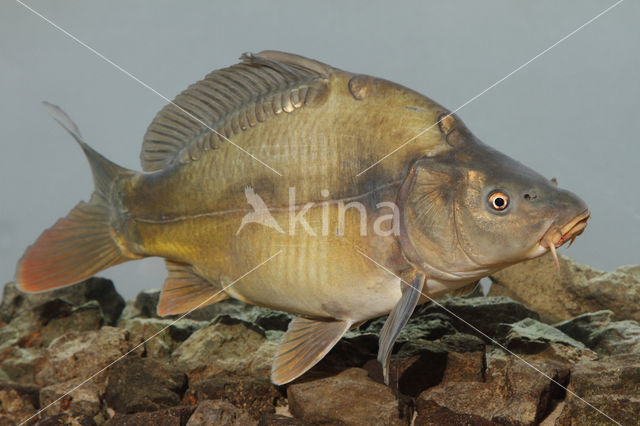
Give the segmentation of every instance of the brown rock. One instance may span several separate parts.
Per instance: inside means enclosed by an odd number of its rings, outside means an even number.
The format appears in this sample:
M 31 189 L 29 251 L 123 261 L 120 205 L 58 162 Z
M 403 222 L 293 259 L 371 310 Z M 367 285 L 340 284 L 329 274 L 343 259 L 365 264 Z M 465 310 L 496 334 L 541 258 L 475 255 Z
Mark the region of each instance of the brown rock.
M 296 417 L 311 423 L 339 423 L 347 425 L 366 425 L 370 424 L 407 425 L 411 419 L 411 413 L 409 408 L 398 401 L 391 389 L 370 379 L 365 369 L 353 368 L 340 373 L 336 376 L 317 380 L 291 384 L 287 390 L 291 413 Z
M 39 388 L 35 386 L 17 384 L 15 383 L 4 383 L 0 382 L 0 424 L 6 425 L 17 424 L 25 420 L 29 417 L 36 413 L 39 406 L 38 399 Z
M 258 426 L 311 426 L 312 424 L 299 419 L 278 414 L 265 414 L 260 418 L 258 422 Z
M 568 257 L 560 256 L 560 273 L 556 272 L 556 268 L 551 256 L 547 255 L 536 259 L 519 263 L 492 275 L 493 284 L 490 293 L 494 295 L 505 295 L 521 302 L 540 313 L 545 322 L 554 322 L 568 319 L 584 313 L 608 309 L 615 313 L 614 320 L 629 319 L 640 321 L 640 312 L 637 308 L 640 303 L 640 272 L 638 267 L 624 266 L 612 272 L 603 272 L 576 263 Z
M 277 343 L 267 339 L 262 329 L 250 323 L 224 315 L 219 317 L 210 325 L 195 332 L 172 353 L 172 360 L 175 365 L 187 373 L 191 382 L 198 382 L 209 376 L 224 375 L 247 376 L 264 379 L 269 379 L 272 360 L 275 353 Z
M 228 401 L 238 408 L 246 411 L 255 418 L 260 418 L 262 415 L 275 412 L 276 401 L 283 397 L 273 384 L 267 380 L 255 379 L 251 377 L 217 377 L 209 377 L 197 383 L 191 384 L 184 397 L 184 403 L 196 404 L 198 401 L 223 399 Z
M 93 277 L 75 285 L 41 293 L 30 294 L 19 291 L 13 282 L 8 283 L 4 286 L 2 301 L 0 305 L 0 316 L 5 322 L 9 322 L 22 312 L 27 312 L 40 305 L 56 299 L 63 300 L 73 306 L 79 306 L 93 300 L 98 303 L 104 315 L 107 325 L 114 325 L 125 305 L 123 298 L 116 291 L 112 281 L 97 277 Z
M 441 382 L 452 353 L 472 352 L 484 353 L 485 343 L 476 336 L 462 333 L 452 335 L 445 335 L 434 341 L 419 339 L 402 344 L 398 353 L 392 356 L 390 366 L 390 387 L 396 392 L 413 397 L 417 396 L 424 390 Z M 382 384 L 382 370 L 380 365 L 374 357 L 362 367 L 368 371 L 371 378 Z
M 106 422 L 104 426 L 184 426 L 196 408 L 192 406 L 179 406 L 156 411 L 131 414 L 126 414 L 118 413 Z
M 68 414 L 72 416 L 85 415 L 91 417 L 95 416 L 101 410 L 101 404 L 99 390 L 94 383 L 90 381 L 77 388 L 79 381 L 73 381 L 51 385 L 41 389 L 39 394 L 40 408 L 45 409 L 44 416 L 53 416 L 64 413 Z
M 638 413 L 640 413 L 640 354 L 636 353 L 609 357 L 600 360 L 582 362 L 574 366 L 571 376 L 571 380 L 568 389 L 573 393 L 568 393 L 565 403 L 556 420 L 556 424 L 561 425 L 590 424 L 610 424 L 612 419 L 621 424 L 638 424 Z M 597 408 L 601 413 L 591 407 L 587 403 Z
M 487 356 L 487 365 L 483 375 L 476 374 L 480 360 L 479 354 L 473 353 L 463 354 L 470 359 L 464 360 L 457 356 L 456 361 L 448 365 L 448 369 L 458 369 L 461 364 L 465 366 L 463 375 L 453 371 L 446 371 L 444 377 L 448 379 L 420 394 L 417 407 L 428 407 L 427 411 L 418 411 L 418 415 L 428 417 L 435 407 L 445 408 L 452 413 L 476 416 L 485 420 L 500 423 L 533 424 L 543 419 L 554 407 L 563 394 L 562 389 L 544 376 L 519 360 L 496 351 Z M 569 375 L 568 367 L 555 361 L 527 360 L 545 374 L 562 384 L 567 382 Z M 439 416 L 443 411 L 438 408 Z
M 246 426 L 257 425 L 257 421 L 250 416 L 245 412 L 236 407 L 227 401 L 221 400 L 206 400 L 199 403 L 198 406 L 189 419 L 187 426 L 213 425 L 228 426 Z
M 105 400 L 116 412 L 131 413 L 142 411 L 154 411 L 172 406 L 179 405 L 186 386 L 186 376 L 163 362 L 149 358 L 140 358 L 136 356 L 129 356 L 112 366 L 106 373 L 108 377 L 106 387 Z
M 76 426 L 95 426 L 96 423 L 92 417 L 82 414 L 72 415 L 68 413 L 61 413 L 52 416 L 48 416 L 38 421 L 34 426 L 59 426 L 63 425 Z
M 128 351 L 127 332 L 121 329 L 106 326 L 96 331 L 74 332 L 66 334 L 54 340 L 47 349 L 44 360 L 36 375 L 36 382 L 43 385 L 47 385 L 64 382 L 77 378 L 85 379 L 96 373 L 109 364 L 119 358 Z M 99 384 L 104 382 L 104 374 L 100 374 L 94 380 Z
M 468 414 L 462 414 L 456 413 L 429 400 L 418 399 L 416 404 L 416 409 L 418 413 L 412 426 L 438 426 L 442 425 L 455 426 L 490 426 L 499 424 L 487 420 L 479 416 Z

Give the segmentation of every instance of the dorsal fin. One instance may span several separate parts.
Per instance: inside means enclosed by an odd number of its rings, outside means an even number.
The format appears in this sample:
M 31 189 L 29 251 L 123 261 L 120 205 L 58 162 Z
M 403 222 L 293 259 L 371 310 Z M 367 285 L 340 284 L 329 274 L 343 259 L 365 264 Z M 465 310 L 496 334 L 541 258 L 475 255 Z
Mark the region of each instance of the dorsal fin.
M 257 54 L 242 54 L 240 63 L 227 68 L 213 71 L 202 80 L 190 86 L 174 99 L 175 104 L 168 104 L 158 113 L 148 128 L 144 138 L 141 157 L 143 171 L 153 171 L 163 169 L 175 159 L 184 162 L 196 160 L 203 151 L 217 148 L 225 139 L 283 112 L 289 113 L 303 106 L 311 104 L 317 95 L 327 90 L 330 67 L 310 59 L 288 53 L 273 51 L 265 51 Z

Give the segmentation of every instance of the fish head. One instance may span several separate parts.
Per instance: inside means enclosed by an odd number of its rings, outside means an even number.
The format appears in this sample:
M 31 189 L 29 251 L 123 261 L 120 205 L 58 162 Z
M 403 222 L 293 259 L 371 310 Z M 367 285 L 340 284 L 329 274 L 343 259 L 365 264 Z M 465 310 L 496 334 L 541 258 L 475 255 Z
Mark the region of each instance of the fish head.
M 455 128 L 443 133 L 451 149 L 430 157 L 426 156 L 414 162 L 401 188 L 398 201 L 401 212 L 401 230 L 400 241 L 406 257 L 432 277 L 447 280 L 464 280 L 477 279 L 509 265 L 539 256 L 551 251 L 558 266 L 555 249 L 584 232 L 590 214 L 585 202 L 572 192 L 557 187 L 557 183 L 477 140 L 460 122 L 456 121 Z

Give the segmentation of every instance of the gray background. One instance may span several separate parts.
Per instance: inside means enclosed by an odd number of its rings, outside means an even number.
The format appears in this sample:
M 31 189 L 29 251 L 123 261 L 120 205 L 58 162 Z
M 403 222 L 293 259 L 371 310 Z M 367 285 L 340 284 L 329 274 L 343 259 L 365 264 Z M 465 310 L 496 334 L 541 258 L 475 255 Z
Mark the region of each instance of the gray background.
M 213 2 L 127 1 L 29 1 L 31 6 L 171 99 L 210 70 L 232 64 L 242 52 L 276 49 L 299 53 L 347 70 L 361 72 L 393 80 L 414 89 L 454 109 L 615 2 L 611 1 L 419 1 L 387 3 L 375 2 L 237 2 L 220 5 Z M 638 193 L 640 116 L 640 87 L 638 80 L 640 61 L 640 2 L 628 0 L 457 113 L 480 139 L 550 177 L 557 177 L 561 185 L 581 195 L 589 203 L 593 216 L 586 233 L 565 253 L 582 263 L 609 270 L 623 264 L 640 263 L 640 197 Z M 16 263 L 26 246 L 93 189 L 89 169 L 80 149 L 39 105 L 43 99 L 60 105 L 71 115 L 93 147 L 120 165 L 138 170 L 141 140 L 147 125 L 165 102 L 15 2 L 5 0 L 0 7 L 0 202 L 0 280 L 11 281 Z M 101 274 L 114 279 L 119 290 L 130 299 L 141 289 L 161 286 L 166 272 L 157 258 L 120 265 Z

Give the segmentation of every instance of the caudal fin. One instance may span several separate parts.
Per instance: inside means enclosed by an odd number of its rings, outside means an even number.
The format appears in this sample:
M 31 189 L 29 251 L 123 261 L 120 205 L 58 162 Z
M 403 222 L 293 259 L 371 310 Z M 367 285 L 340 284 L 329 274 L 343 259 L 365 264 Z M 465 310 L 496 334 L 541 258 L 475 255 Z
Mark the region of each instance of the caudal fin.
M 126 170 L 108 160 L 88 146 L 83 140 L 77 127 L 65 113 L 57 106 L 45 102 L 45 105 L 54 118 L 72 135 L 82 148 L 90 164 L 94 180 L 95 188 L 89 203 L 81 202 L 75 206 L 67 216 L 58 220 L 53 227 L 44 231 L 33 245 L 28 248 L 18 264 L 15 278 L 17 286 L 22 290 L 28 292 L 37 292 L 49 290 L 73 284 L 90 277 L 99 271 L 132 259 L 124 254 L 111 235 L 110 218 L 109 192 L 111 185 L 117 176 Z

